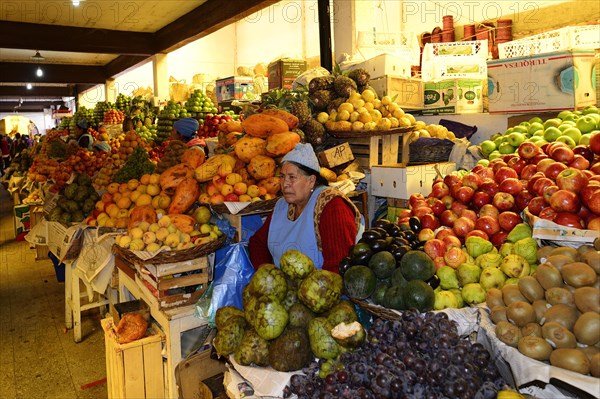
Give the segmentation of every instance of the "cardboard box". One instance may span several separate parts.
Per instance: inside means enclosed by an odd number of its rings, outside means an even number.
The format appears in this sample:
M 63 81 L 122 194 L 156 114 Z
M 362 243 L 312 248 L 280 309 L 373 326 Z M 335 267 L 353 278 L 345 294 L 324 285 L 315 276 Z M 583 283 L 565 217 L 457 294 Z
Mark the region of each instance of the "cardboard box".
M 351 69 L 363 68 L 370 74 L 371 80 L 388 75 L 406 78 L 411 78 L 411 63 L 406 61 L 406 59 L 389 54 L 381 54 L 358 64 L 352 65 Z
M 476 79 L 458 79 L 456 82 L 456 94 L 457 98 L 456 103 L 456 113 L 460 114 L 471 113 L 483 113 L 483 103 L 485 95 L 487 91 L 487 81 Z
M 107 384 L 108 398 L 133 398 L 138 399 L 151 398 L 155 399 L 166 398 L 165 375 L 163 363 L 162 348 L 165 337 L 158 327 L 148 326 L 147 336 L 138 340 L 124 344 L 119 344 L 116 335 L 112 318 L 101 319 L 101 324 L 105 334 Z
M 222 79 L 216 80 L 216 94 L 218 102 L 233 100 L 250 100 L 254 99 L 254 82 L 252 77 L 246 76 L 233 76 Z
M 15 205 L 13 209 L 14 209 L 14 225 L 15 237 L 19 238 L 22 234 L 28 232 L 30 229 L 30 212 L 29 205 L 24 204 L 20 205 Z
M 388 96 L 395 99 L 394 100 L 402 109 L 419 109 L 423 108 L 424 102 L 424 84 L 422 80 L 417 78 L 406 78 L 386 75 L 370 80 L 369 85 L 375 89 L 379 97 Z
M 448 114 L 456 112 L 457 94 L 457 84 L 456 80 L 445 80 L 447 81 L 435 82 L 424 82 L 424 100 L 423 113 L 427 113 L 427 110 L 432 113 Z
M 331 168 L 351 161 L 354 160 L 354 156 L 350 147 L 349 143 L 346 142 L 317 154 L 320 165 L 329 168 Z
M 438 81 L 452 79 L 487 79 L 487 66 L 486 61 L 489 49 L 487 40 L 480 41 L 449 42 L 439 43 L 427 43 L 424 47 L 421 66 L 421 70 L 422 78 L 427 81 Z
M 299 59 L 280 59 L 269 64 L 268 69 L 268 86 L 269 90 L 280 88 L 292 89 L 292 85 L 295 79 L 307 69 L 307 64 L 305 60 Z
M 441 163 L 417 165 L 397 164 L 379 165 L 371 167 L 371 195 L 390 198 L 407 199 L 414 193 L 420 193 L 426 196 L 431 192 L 432 185 L 437 176 L 444 176 L 456 170 L 456 164 L 452 162 L 443 162 Z
M 594 50 L 575 50 L 537 55 L 533 56 L 491 61 L 488 62 L 488 81 L 489 113 L 520 113 L 532 111 L 556 111 L 580 108 L 597 103 L 596 93 L 593 83 L 593 71 L 596 61 Z

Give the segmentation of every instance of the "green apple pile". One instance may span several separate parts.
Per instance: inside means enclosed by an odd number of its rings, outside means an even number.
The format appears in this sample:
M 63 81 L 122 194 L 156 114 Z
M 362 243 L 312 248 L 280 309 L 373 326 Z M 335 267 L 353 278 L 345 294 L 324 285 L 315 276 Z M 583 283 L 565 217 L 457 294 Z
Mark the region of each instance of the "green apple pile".
M 534 142 L 539 146 L 552 142 L 562 142 L 573 148 L 578 145 L 588 145 L 592 134 L 600 130 L 600 110 L 595 106 L 589 106 L 581 110 L 566 110 L 559 113 L 556 117 L 544 120 L 538 117 L 534 117 L 508 129 L 503 133 L 496 133 L 488 140 L 482 142 L 480 146 L 482 154 L 490 160 L 509 154 L 515 153 L 521 143 L 528 141 Z
M 515 226 L 513 230 L 508 234 L 506 242 L 498 249 L 489 241 L 477 236 L 466 237 L 464 247 L 448 246 L 444 255 L 444 265 L 438 267 L 436 273 L 440 282 L 435 291 L 434 309 L 439 310 L 447 308 L 458 308 L 468 305 L 475 305 L 485 302 L 487 293 L 492 289 L 499 289 L 506 285 L 518 284 L 519 279 L 534 273 L 537 267 L 537 242 L 532 237 L 532 230 L 527 224 L 522 223 Z M 426 243 L 425 251 L 431 257 L 433 256 Z M 440 240 L 430 240 L 434 243 Z
M 189 116 L 191 116 L 199 118 L 204 119 L 205 115 L 209 113 L 217 113 L 218 109 L 214 105 L 211 99 L 201 90 L 197 89 L 190 96 L 184 105 L 184 108 Z

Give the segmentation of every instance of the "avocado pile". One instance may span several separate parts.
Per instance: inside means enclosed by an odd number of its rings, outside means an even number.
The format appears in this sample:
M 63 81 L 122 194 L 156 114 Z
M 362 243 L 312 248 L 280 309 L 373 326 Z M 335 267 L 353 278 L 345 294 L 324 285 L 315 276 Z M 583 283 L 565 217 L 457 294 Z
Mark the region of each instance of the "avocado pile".
M 92 185 L 92 180 L 90 176 L 86 174 L 80 174 L 75 177 L 72 183 L 65 185 L 61 192 L 62 198 L 58 201 L 57 205 L 50 213 L 48 217 L 48 221 L 56 221 L 66 225 L 73 223 L 83 222 L 86 217 L 95 209 L 95 204 L 100 198 L 99 194 L 97 193 Z
M 423 243 L 418 240 L 418 233 L 422 227 L 417 217 L 411 217 L 408 222 L 397 225 L 385 219 L 381 219 L 374 222 L 373 227 L 365 231 L 359 241 L 351 250 L 349 255 L 340 261 L 340 273 L 343 277 L 345 291 L 350 298 L 361 300 L 368 300 L 373 303 L 390 309 L 401 310 L 414 308 L 421 312 L 432 310 L 435 300 L 434 290 L 439 284 L 439 278 L 435 275 L 436 268 L 434 262 L 423 251 Z
M 262 265 L 256 272 L 242 293 L 243 309 L 228 306 L 217 309 L 215 320 L 217 334 L 214 340 L 214 347 L 219 355 L 226 356 L 233 354 L 235 361 L 242 365 L 270 366 L 279 371 L 290 371 L 299 370 L 307 366 L 315 356 L 322 359 L 336 359 L 344 348 L 356 347 L 364 342 L 366 333 L 358 321 L 354 306 L 348 301 L 340 299 L 344 285 L 340 275 L 324 270 L 317 270 L 309 257 L 296 250 L 287 250 L 280 261 L 280 269 L 272 264 Z

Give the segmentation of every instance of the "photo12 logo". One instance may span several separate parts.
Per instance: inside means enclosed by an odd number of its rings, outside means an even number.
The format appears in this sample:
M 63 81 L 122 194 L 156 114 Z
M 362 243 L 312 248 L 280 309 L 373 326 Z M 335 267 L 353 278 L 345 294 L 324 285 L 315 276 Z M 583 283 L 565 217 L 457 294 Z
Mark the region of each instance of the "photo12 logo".
M 272 23 L 279 22 L 296 23 L 304 21 L 310 22 L 319 23 L 318 1 L 289 1 L 277 3 L 251 14 L 243 13 L 238 16 L 238 20 L 243 20 L 248 23 L 254 23 L 265 22 Z M 332 22 L 336 22 L 335 18 L 337 6 L 334 3 L 329 9 Z
M 421 23 L 434 23 L 441 24 L 444 16 L 450 15 L 454 17 L 454 20 L 463 23 L 473 23 L 478 21 L 495 20 L 499 18 L 510 18 L 515 22 L 520 20 L 527 23 L 534 23 L 539 21 L 538 13 L 540 6 L 535 2 L 503 1 L 461 1 L 440 3 L 427 1 L 406 1 L 402 2 L 401 10 L 403 23 L 412 22 L 417 21 Z
M 70 24 L 85 23 L 87 27 L 103 20 L 121 24 L 136 24 L 140 22 L 139 13 L 145 2 L 125 1 L 81 1 L 77 0 L 71 1 L 47 1 L 41 2 L 31 0 L 27 1 L 2 1 L 0 7 L 0 19 L 9 21 L 46 24 Z

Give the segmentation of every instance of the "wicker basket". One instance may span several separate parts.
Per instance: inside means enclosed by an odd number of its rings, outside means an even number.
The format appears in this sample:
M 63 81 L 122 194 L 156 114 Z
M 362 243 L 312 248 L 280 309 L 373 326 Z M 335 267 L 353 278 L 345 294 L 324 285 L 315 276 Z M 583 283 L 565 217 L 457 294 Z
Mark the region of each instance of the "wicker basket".
M 260 213 L 266 213 L 272 211 L 280 197 L 279 197 L 268 200 L 264 200 L 252 202 L 246 207 L 236 214 L 245 215 Z M 218 214 L 231 214 L 231 212 L 225 204 L 221 203 L 221 204 L 210 205 L 211 209 Z
M 454 144 L 451 140 L 434 138 L 420 138 L 409 145 L 409 163 L 428 163 L 447 162 L 454 146 Z
M 393 321 L 399 321 L 401 317 L 401 313 L 397 311 L 390 309 L 361 300 L 350 298 L 353 303 L 354 303 L 364 310 L 377 317 L 383 319 Z
M 134 265 L 155 264 L 163 264 L 183 262 L 204 256 L 214 252 L 222 246 L 227 237 L 224 234 L 216 240 L 189 249 L 169 251 L 161 251 L 153 257 L 149 259 L 142 259 L 139 257 L 132 251 L 122 248 L 117 245 L 113 245 L 113 252 L 121 257 L 128 262 Z

